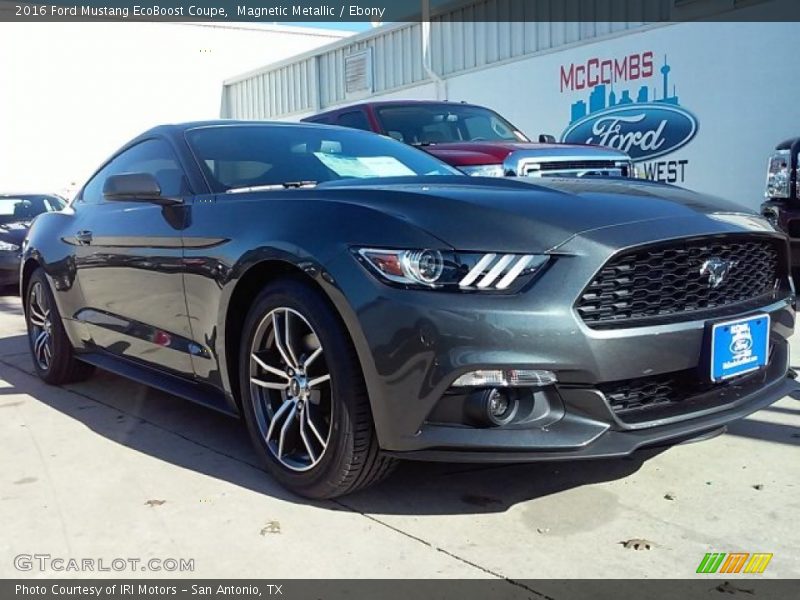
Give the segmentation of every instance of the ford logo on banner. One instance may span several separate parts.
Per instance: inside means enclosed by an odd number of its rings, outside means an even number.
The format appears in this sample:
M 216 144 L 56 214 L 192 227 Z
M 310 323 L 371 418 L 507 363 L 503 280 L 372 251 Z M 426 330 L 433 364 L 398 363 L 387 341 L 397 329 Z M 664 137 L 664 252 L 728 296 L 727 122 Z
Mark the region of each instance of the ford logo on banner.
M 562 142 L 578 144 L 592 144 L 606 146 L 626 152 L 635 161 L 642 161 L 657 158 L 673 152 L 690 142 L 697 133 L 698 123 L 693 114 L 679 106 L 657 103 L 639 103 L 613 107 L 593 113 L 571 124 L 562 135 Z

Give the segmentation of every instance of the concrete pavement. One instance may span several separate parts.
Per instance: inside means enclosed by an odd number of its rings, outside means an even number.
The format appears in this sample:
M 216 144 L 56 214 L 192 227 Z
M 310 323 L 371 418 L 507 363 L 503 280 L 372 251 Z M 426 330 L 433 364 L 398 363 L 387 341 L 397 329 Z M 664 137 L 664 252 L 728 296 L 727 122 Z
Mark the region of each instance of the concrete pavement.
M 692 577 L 705 552 L 770 552 L 775 555 L 763 577 L 800 577 L 800 530 L 793 524 L 800 505 L 800 393 L 731 426 L 727 434 L 705 442 L 645 452 L 626 460 L 499 466 L 402 464 L 388 482 L 336 501 L 310 502 L 289 495 L 259 469 L 240 422 L 101 371 L 91 381 L 66 388 L 48 387 L 32 375 L 18 296 L 0 297 L 0 519 L 0 577 L 111 576 L 413 578 L 431 577 L 524 579 L 558 577 Z M 181 573 L 160 571 L 78 572 L 15 569 L 15 556 L 35 554 L 110 562 L 114 559 L 194 559 L 194 570 Z

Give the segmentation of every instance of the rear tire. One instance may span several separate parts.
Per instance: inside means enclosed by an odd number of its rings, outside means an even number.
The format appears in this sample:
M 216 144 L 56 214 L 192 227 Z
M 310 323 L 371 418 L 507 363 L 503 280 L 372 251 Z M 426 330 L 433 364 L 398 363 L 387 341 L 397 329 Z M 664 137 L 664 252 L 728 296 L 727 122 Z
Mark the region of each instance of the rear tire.
M 285 487 L 301 496 L 318 499 L 337 497 L 378 482 L 389 474 L 396 461 L 381 454 L 375 432 L 366 387 L 354 347 L 344 326 L 327 300 L 318 290 L 299 280 L 287 278 L 271 283 L 262 290 L 249 311 L 243 330 L 240 354 L 240 385 L 243 413 L 251 439 L 267 471 Z
M 77 359 L 58 312 L 53 295 L 44 272 L 41 268 L 37 268 L 31 275 L 24 298 L 25 318 L 27 327 L 29 344 L 34 367 L 38 376 L 48 384 L 58 385 L 86 380 L 95 371 L 92 366 Z

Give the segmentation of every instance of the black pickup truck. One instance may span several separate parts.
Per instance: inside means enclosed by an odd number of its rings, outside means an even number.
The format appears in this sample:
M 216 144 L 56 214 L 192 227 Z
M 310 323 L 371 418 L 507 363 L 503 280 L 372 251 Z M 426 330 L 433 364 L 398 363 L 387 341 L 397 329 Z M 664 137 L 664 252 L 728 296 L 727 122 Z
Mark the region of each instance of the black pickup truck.
M 791 246 L 791 256 L 793 277 L 796 282 L 800 273 L 800 181 L 798 181 L 798 159 L 800 155 L 800 137 L 787 140 L 777 145 L 775 151 L 769 159 L 765 195 L 767 199 L 761 206 L 761 212 L 775 227 L 788 234 Z

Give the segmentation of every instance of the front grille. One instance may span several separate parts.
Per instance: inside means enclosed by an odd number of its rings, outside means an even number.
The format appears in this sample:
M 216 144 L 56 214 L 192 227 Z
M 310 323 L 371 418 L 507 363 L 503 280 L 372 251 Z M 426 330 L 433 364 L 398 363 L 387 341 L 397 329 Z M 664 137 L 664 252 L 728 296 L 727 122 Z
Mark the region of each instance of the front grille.
M 669 244 L 640 248 L 612 258 L 585 289 L 575 307 L 587 326 L 598 328 L 606 327 L 643 325 L 689 317 L 695 318 L 722 308 L 766 297 L 775 292 L 779 271 L 780 241 L 749 236 L 745 238 L 722 238 L 674 241 Z M 703 272 L 702 266 L 716 258 L 731 265 L 716 288 L 711 286 L 708 268 Z
M 691 412 L 709 407 L 719 407 L 737 399 L 742 387 L 756 380 L 762 380 L 765 376 L 764 370 L 740 376 L 723 382 L 713 383 L 702 380 L 696 370 L 687 370 L 662 375 L 625 380 L 597 385 L 597 389 L 603 393 L 611 408 L 622 421 L 633 423 L 651 418 Z M 702 395 L 715 391 L 710 400 L 702 401 Z
M 627 164 L 619 165 L 614 160 L 590 160 L 576 161 L 572 161 L 553 161 L 524 165 L 521 169 L 522 175 L 529 176 L 555 176 L 561 174 L 568 176 L 573 176 L 598 172 L 604 175 L 613 175 L 625 177 L 630 175 Z
M 617 167 L 614 160 L 586 160 L 582 161 L 559 161 L 539 163 L 541 171 L 578 169 L 612 169 Z
M 601 384 L 598 388 L 605 396 L 614 412 L 618 414 L 653 407 L 676 403 L 688 397 L 696 395 L 711 387 L 702 387 L 696 383 L 692 383 L 688 373 L 675 373 L 660 376 L 639 378 L 606 384 Z

